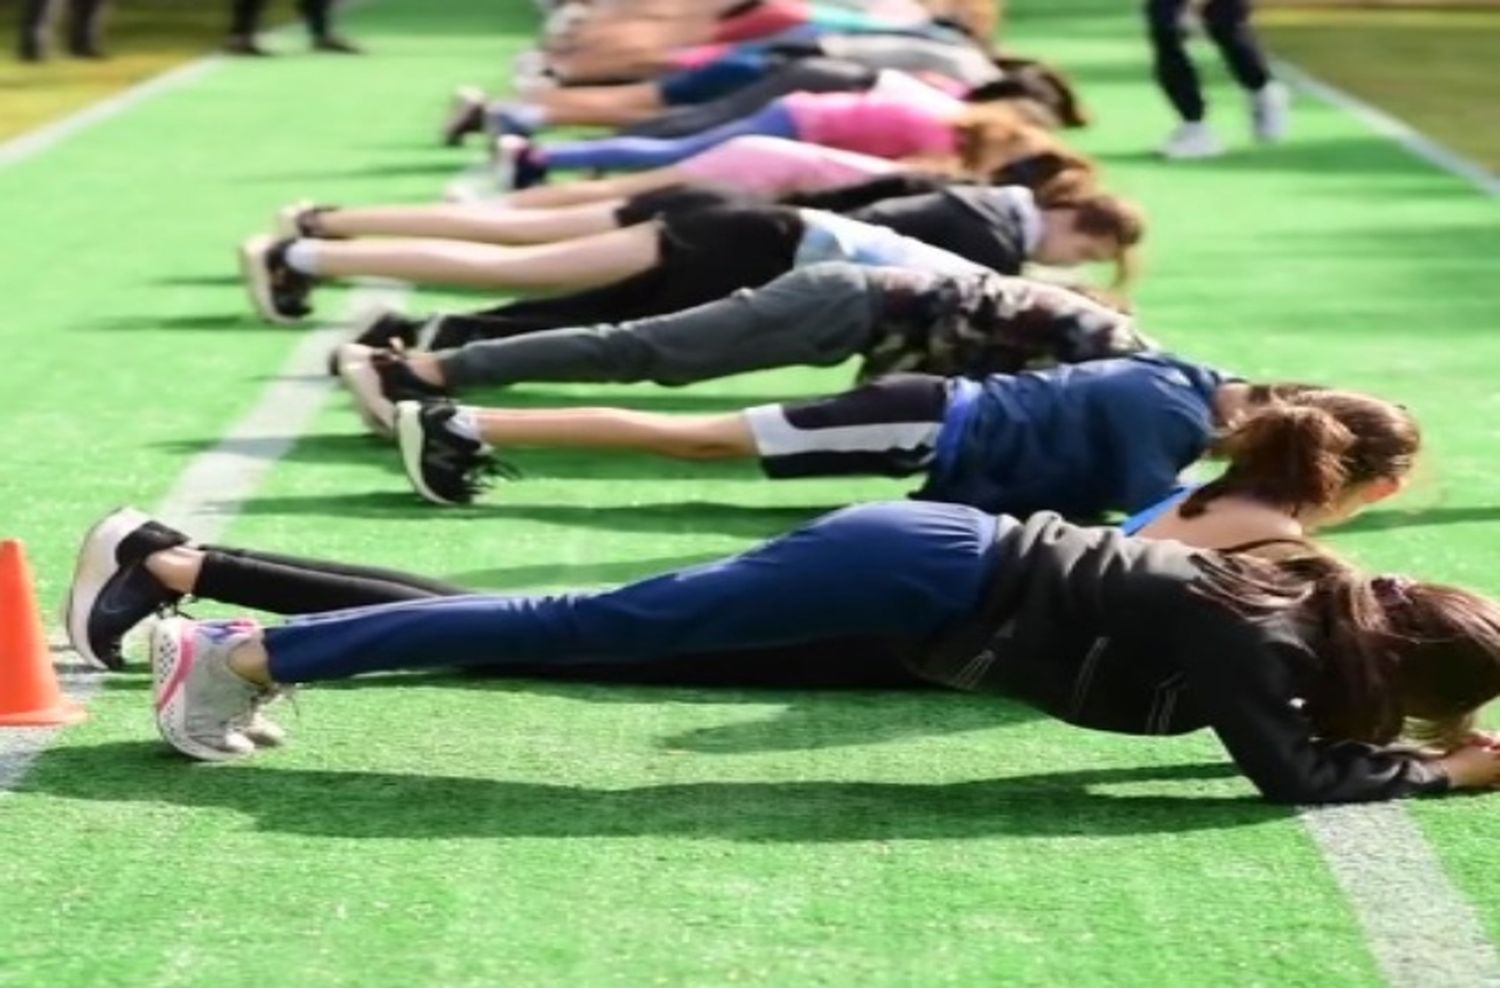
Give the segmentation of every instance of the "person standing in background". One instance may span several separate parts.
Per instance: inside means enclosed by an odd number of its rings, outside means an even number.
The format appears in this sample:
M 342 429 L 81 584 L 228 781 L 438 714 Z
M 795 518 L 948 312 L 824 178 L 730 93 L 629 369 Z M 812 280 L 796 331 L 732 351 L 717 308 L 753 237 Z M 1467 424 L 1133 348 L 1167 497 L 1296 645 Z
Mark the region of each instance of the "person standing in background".
M 57 7 L 67 5 L 69 18 L 67 45 L 69 54 L 79 58 L 98 59 L 104 57 L 99 45 L 99 37 L 106 6 L 105 0 L 23 0 L 20 21 L 18 56 L 22 61 L 39 62 L 46 58 Z
M 1146 0 L 1145 13 L 1155 58 L 1155 77 L 1182 121 L 1159 151 L 1167 158 L 1202 158 L 1222 154 L 1223 144 L 1205 120 L 1206 108 L 1198 74 L 1184 47 L 1187 31 L 1184 22 L 1189 0 Z M 1200 14 L 1205 31 L 1218 48 L 1234 79 L 1249 93 L 1254 136 L 1262 142 L 1274 142 L 1284 138 L 1288 125 L 1289 95 L 1284 85 L 1272 79 L 1265 57 L 1250 26 L 1251 0 L 1206 0 Z
M 231 55 L 266 56 L 272 53 L 258 45 L 257 36 L 267 0 L 232 0 L 232 22 L 224 50 Z M 335 32 L 332 27 L 332 10 L 335 0 L 298 0 L 297 8 L 306 23 L 311 39 L 312 48 L 317 51 L 346 54 L 361 54 L 361 49 Z

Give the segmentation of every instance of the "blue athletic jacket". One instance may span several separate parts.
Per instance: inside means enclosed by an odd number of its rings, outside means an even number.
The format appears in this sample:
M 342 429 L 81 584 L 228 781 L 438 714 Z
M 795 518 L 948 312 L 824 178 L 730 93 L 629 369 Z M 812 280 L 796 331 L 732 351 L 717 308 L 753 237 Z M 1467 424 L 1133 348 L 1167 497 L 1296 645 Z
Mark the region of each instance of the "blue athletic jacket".
M 978 382 L 954 378 L 934 464 L 918 498 L 970 504 L 983 510 L 1021 516 L 1048 509 L 1072 518 L 1092 518 L 1110 510 L 1136 512 L 1170 494 L 1182 469 L 1203 455 L 1214 429 L 1212 399 L 1218 386 L 1238 378 L 1160 353 L 1063 366 L 1013 375 L 991 375 Z

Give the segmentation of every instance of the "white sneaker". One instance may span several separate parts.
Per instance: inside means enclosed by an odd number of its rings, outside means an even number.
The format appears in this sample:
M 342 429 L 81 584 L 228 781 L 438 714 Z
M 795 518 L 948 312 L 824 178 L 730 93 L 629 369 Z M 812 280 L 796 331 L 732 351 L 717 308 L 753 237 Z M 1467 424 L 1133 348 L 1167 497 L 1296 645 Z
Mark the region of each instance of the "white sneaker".
M 1222 154 L 1224 149 L 1218 137 L 1205 122 L 1185 122 L 1176 129 L 1159 149 L 1159 153 L 1170 159 L 1189 159 L 1213 157 Z
M 1289 127 L 1290 106 L 1291 98 L 1290 92 L 1284 84 L 1273 81 L 1249 96 L 1254 135 L 1257 140 L 1264 143 L 1278 142 L 1285 138 Z
M 232 651 L 259 631 L 255 623 L 243 621 L 198 623 L 181 617 L 161 621 L 153 631 L 150 644 L 156 724 L 163 739 L 177 751 L 201 761 L 224 761 L 255 753 L 256 745 L 240 730 L 255 716 L 260 701 L 271 692 L 238 676 L 227 664 Z

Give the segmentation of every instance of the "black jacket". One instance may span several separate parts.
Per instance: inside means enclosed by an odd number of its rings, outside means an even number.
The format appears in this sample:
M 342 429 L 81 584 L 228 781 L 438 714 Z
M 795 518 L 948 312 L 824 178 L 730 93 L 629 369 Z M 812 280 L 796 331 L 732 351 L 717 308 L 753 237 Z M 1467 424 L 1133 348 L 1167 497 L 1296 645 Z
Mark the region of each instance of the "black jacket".
M 1115 529 L 1071 526 L 1052 513 L 1040 513 L 1023 522 L 1003 517 L 998 532 L 997 576 L 987 600 L 971 622 L 949 630 L 911 665 L 917 674 L 952 687 L 1011 695 L 1078 726 L 1131 734 L 1179 734 L 1210 726 L 1243 772 L 1270 801 L 1289 803 L 1348 802 L 1387 799 L 1449 788 L 1447 777 L 1434 763 L 1361 743 L 1317 739 L 1298 702 L 1318 667 L 1318 659 L 1286 615 L 1258 620 L 1245 618 L 1191 591 L 1206 553 L 1175 542 L 1128 538 Z

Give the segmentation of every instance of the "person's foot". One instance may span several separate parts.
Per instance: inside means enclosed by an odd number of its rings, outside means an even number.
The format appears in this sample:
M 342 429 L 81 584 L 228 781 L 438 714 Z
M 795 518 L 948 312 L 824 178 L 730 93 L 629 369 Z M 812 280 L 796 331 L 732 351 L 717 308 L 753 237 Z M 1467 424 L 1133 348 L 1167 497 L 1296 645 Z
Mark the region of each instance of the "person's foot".
M 145 563 L 150 555 L 188 543 L 190 538 L 132 508 L 120 508 L 100 520 L 86 533 L 77 556 L 73 578 L 63 609 L 63 624 L 72 646 L 83 658 L 112 670 L 124 666 L 121 643 L 126 633 L 146 618 L 178 602 L 182 595 L 166 587 L 147 570 Z
M 377 435 L 388 437 L 394 436 L 394 416 L 396 403 L 404 401 L 428 401 L 448 398 L 447 390 L 423 380 L 412 370 L 405 354 L 396 349 L 378 348 L 356 343 L 347 343 L 338 348 L 336 355 L 338 374 L 355 400 L 357 413 L 368 429 Z
M 199 760 L 220 761 L 252 755 L 257 747 L 243 732 L 272 691 L 240 677 L 229 665 L 231 653 L 258 633 L 258 625 L 250 621 L 196 622 L 183 618 L 170 618 L 159 623 L 152 632 L 151 651 L 156 726 L 164 740 L 177 751 Z
M 510 134 L 530 138 L 536 130 L 536 116 L 529 117 L 523 104 L 509 104 L 496 102 L 486 105 L 483 115 L 484 128 L 491 140 Z
M 441 141 L 444 146 L 455 147 L 461 145 L 468 135 L 484 132 L 486 95 L 481 89 L 471 86 L 461 86 L 455 90 L 450 107 L 441 131 Z
M 348 39 L 334 34 L 329 34 L 316 37 L 312 40 L 311 47 L 313 51 L 334 54 L 357 55 L 365 54 L 364 49 Z
M 252 303 L 259 314 L 269 322 L 280 325 L 294 325 L 312 312 L 308 299 L 315 284 L 313 279 L 293 269 L 287 264 L 285 254 L 290 241 L 269 236 L 255 236 L 244 241 L 239 249 L 240 266 Z
M 508 134 L 497 137 L 492 143 L 492 162 L 497 182 L 502 189 L 517 191 L 546 182 L 547 168 L 540 160 L 535 148 L 529 140 L 518 135 Z
M 395 425 L 404 469 L 415 491 L 428 502 L 441 505 L 463 505 L 472 503 L 475 497 L 489 486 L 488 479 L 496 475 L 515 476 L 515 471 L 497 459 L 490 446 L 453 428 L 457 407 L 447 402 L 402 401 L 395 406 Z
M 1253 133 L 1257 140 L 1264 143 L 1283 141 L 1289 128 L 1290 104 L 1290 91 L 1280 82 L 1272 81 L 1250 96 Z
M 271 702 L 267 699 L 258 704 L 247 718 L 234 724 L 235 728 L 257 748 L 283 747 L 287 742 L 287 732 L 282 726 L 267 718 L 260 707 L 263 703 Z
M 283 207 L 276 213 L 273 226 L 274 233 L 277 238 L 286 240 L 298 238 L 343 239 L 325 234 L 318 225 L 319 214 L 331 211 L 337 207 L 318 204 L 310 200 L 298 200 Z
M 418 337 L 426 321 L 408 317 L 398 310 L 378 305 L 367 309 L 350 323 L 348 341 L 374 349 L 408 350 L 425 348 L 418 347 Z M 329 352 L 327 364 L 329 376 L 339 377 L 339 356 L 342 344 Z
M 222 52 L 229 55 L 252 57 L 271 57 L 274 53 L 262 47 L 253 35 L 236 35 L 228 36 L 222 48 Z
M 1159 150 L 1161 155 L 1170 159 L 1195 159 L 1213 157 L 1223 153 L 1223 147 L 1218 137 L 1206 123 L 1200 122 L 1184 122 L 1173 132 Z

